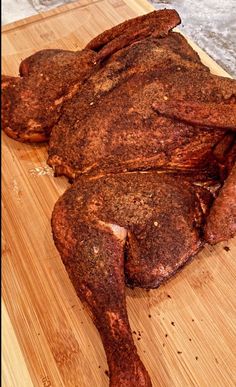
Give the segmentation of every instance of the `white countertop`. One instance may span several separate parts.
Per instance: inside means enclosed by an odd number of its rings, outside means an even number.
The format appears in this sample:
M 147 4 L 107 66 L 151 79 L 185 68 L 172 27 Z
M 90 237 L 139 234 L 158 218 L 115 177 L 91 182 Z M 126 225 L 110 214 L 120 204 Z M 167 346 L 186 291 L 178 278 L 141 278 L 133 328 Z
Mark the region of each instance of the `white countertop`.
M 184 34 L 190 38 L 200 47 L 204 50 L 220 65 L 234 77 L 236 77 L 236 0 L 149 0 L 157 9 L 164 8 L 175 8 L 179 13 L 183 22 L 179 28 Z M 74 0 L 2 0 L 2 24 L 6 24 L 38 13 L 43 12 L 66 3 L 72 2 Z

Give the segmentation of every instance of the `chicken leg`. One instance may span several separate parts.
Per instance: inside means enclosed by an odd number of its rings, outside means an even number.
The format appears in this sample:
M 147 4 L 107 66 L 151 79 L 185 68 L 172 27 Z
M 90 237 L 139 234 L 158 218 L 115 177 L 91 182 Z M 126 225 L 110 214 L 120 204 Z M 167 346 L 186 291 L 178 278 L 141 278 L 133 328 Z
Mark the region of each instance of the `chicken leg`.
M 86 304 L 93 320 L 100 334 L 106 353 L 109 369 L 111 387 L 151 387 L 151 382 L 149 376 L 137 353 L 133 340 L 126 311 L 125 298 L 124 259 L 124 245 L 127 232 L 121 227 L 87 218 L 83 211 L 83 200 L 76 189 L 72 187 L 62 197 L 55 206 L 52 217 L 52 226 L 55 243 L 60 253 L 67 271 L 76 291 L 82 302 Z
M 151 385 L 149 377 L 137 354 L 132 337 L 127 315 L 125 301 L 125 275 L 129 284 L 149 288 L 157 287 L 162 282 L 174 274 L 202 247 L 200 229 L 204 218 L 199 199 L 205 197 L 205 190 L 198 187 L 194 187 L 190 181 L 179 176 L 168 176 L 159 172 L 135 173 L 120 174 L 80 178 L 59 200 L 54 209 L 52 217 L 52 227 L 54 239 L 70 278 L 80 299 L 86 304 L 103 341 L 111 377 L 111 386 L 142 387 Z M 126 262 L 124 262 L 124 253 L 126 253 Z

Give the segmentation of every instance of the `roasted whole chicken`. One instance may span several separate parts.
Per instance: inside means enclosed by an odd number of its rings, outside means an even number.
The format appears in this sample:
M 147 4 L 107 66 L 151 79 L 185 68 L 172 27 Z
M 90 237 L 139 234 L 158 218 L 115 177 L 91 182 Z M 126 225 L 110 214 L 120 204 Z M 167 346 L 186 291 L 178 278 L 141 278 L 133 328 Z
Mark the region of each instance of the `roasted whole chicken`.
M 137 353 L 130 328 L 125 304 L 125 285 L 154 289 L 175 274 L 207 243 L 214 244 L 232 237 L 236 234 L 236 144 L 235 140 L 236 120 L 236 80 L 212 75 L 183 36 L 171 30 L 181 22 L 175 10 L 160 10 L 125 22 L 103 33 L 91 41 L 82 51 L 46 50 L 38 52 L 22 61 L 19 77 L 2 76 L 2 127 L 6 134 L 18 141 L 31 142 L 48 142 L 48 163 L 54 170 L 56 176 L 65 174 L 73 184 L 56 203 L 52 216 L 52 229 L 54 240 L 68 274 L 81 301 L 86 305 L 102 339 L 108 362 L 111 387 L 151 387 L 150 378 Z

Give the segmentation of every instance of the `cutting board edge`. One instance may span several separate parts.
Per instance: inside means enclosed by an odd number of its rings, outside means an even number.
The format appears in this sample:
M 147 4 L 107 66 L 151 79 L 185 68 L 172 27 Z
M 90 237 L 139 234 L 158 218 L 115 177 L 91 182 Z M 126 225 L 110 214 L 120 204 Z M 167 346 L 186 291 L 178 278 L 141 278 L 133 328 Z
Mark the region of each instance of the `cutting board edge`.
M 14 22 L 8 23 L 2 26 L 1 28 L 1 32 L 4 33 L 8 32 L 15 29 L 18 29 L 27 25 L 53 17 L 60 15 L 58 14 L 66 13 L 74 9 L 86 7 L 93 4 L 102 2 L 103 0 L 80 0 L 75 2 L 59 6 L 53 9 L 40 13 L 18 20 Z

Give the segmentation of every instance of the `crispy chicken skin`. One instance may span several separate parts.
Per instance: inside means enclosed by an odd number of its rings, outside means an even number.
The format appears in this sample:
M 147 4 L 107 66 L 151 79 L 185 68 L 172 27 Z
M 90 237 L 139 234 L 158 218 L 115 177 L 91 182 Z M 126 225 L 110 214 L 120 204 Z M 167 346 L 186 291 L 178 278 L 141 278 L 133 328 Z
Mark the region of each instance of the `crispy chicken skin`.
M 129 35 L 129 27 L 126 32 L 124 42 L 119 35 L 119 31 L 123 31 L 123 23 L 118 27 L 116 42 L 120 42 L 118 45 L 113 43 L 105 48 L 106 54 L 98 54 L 94 51 L 88 48 L 81 51 L 56 50 L 50 49 L 40 51 L 22 61 L 19 70 L 21 78 L 14 78 L 11 82 L 5 83 L 5 76 L 2 81 L 3 83 L 1 101 L 2 127 L 8 136 L 20 141 L 27 142 L 39 142 L 48 141 L 52 127 L 56 124 L 60 116 L 63 103 L 74 95 L 79 90 L 81 86 L 97 68 L 102 60 L 118 49 L 130 44 L 134 39 L 133 34 Z M 181 21 L 175 10 L 165 10 L 145 15 L 127 22 L 127 26 L 131 25 L 131 31 L 135 30 L 135 20 L 138 22 L 142 32 L 139 38 L 144 38 L 149 35 L 158 36 L 162 36 L 167 35 L 169 30 L 176 26 Z
M 69 199 L 70 203 L 70 213 L 73 217 L 74 227 L 77 228 L 75 219 L 78 218 L 79 225 L 88 222 L 92 225 L 105 226 L 112 229 L 111 225 L 118 225 L 126 236 L 126 261 L 125 266 L 127 283 L 147 288 L 157 288 L 162 282 L 176 271 L 192 256 L 198 251 L 201 246 L 200 230 L 204 222 L 206 210 L 213 198 L 211 193 L 196 184 L 199 180 L 195 180 L 187 176 L 179 176 L 175 173 L 168 174 L 156 171 L 148 172 L 130 172 L 92 177 L 81 177 L 59 201 L 61 209 L 66 207 Z M 60 236 L 61 229 L 57 228 L 57 239 L 63 242 L 64 234 Z
M 213 149 L 223 138 L 226 133 L 219 129 L 210 132 L 208 128 L 190 125 L 173 119 L 167 118 L 155 112 L 152 106 L 154 101 L 171 98 L 184 93 L 182 86 L 187 88 L 186 92 L 192 92 L 187 80 L 199 79 L 199 86 L 197 90 L 197 81 L 195 94 L 202 97 L 204 93 L 211 94 L 214 87 L 220 98 L 226 89 L 234 86 L 233 81 L 229 79 L 220 80 L 209 73 L 208 69 L 197 60 L 196 55 L 192 53 L 186 40 L 176 33 L 170 33 L 167 37 L 160 39 L 148 38 L 121 50 L 111 56 L 103 67 L 94 73 L 74 97 L 64 104 L 62 113 L 58 123 L 54 127 L 50 138 L 48 163 L 55 169 L 57 174 L 64 174 L 71 178 L 87 173 L 121 172 L 127 170 L 143 170 L 153 168 L 188 170 L 203 169 L 213 170 L 216 175 L 218 168 L 214 158 Z M 175 41 L 180 49 L 178 53 L 172 50 Z M 190 60 L 191 55 L 195 60 Z
M 230 174 L 225 183 L 220 191 L 218 196 L 214 202 L 207 219 L 204 236 L 205 241 L 211 244 L 215 244 L 222 241 L 226 241 L 233 237 L 236 233 L 236 166 L 235 164 Z
M 101 336 L 106 354 L 110 373 L 110 386 L 141 386 L 147 387 L 151 386 L 150 378 L 137 353 L 133 340 L 128 320 L 125 302 L 124 257 L 124 245 L 126 237 L 126 233 L 123 229 L 111 224 L 104 222 L 102 216 L 93 214 L 94 197 L 86 196 L 86 190 L 94 186 L 94 181 L 88 182 L 85 178 L 84 186 L 79 183 L 68 190 L 57 203 L 54 209 L 52 219 L 52 227 L 55 243 L 60 253 L 70 278 L 80 299 L 85 303 L 96 326 Z M 83 187 L 85 191 L 78 189 Z
M 2 76 L 2 91 L 1 100 L 2 128 L 8 136 L 23 142 L 41 142 L 48 141 L 52 127 L 56 124 L 60 116 L 61 109 L 63 102 L 71 97 L 93 70 L 95 53 L 91 51 L 87 50 L 79 52 L 74 52 L 59 50 L 43 50 L 33 55 L 22 62 L 20 66 L 20 72 L 23 77 L 8 77 Z
M 159 38 L 167 36 L 170 30 L 180 24 L 181 20 L 178 14 L 175 10 L 165 10 L 154 11 L 146 15 L 140 16 L 122 23 L 104 32 L 93 39 L 87 44 L 86 48 L 96 51 L 99 59 L 104 59 L 112 54 L 125 47 L 131 45 L 135 42 L 146 38 L 150 36 Z
M 155 172 L 138 173 L 134 172 L 80 179 L 61 197 L 55 206 L 52 217 L 52 227 L 54 239 L 67 271 L 79 297 L 87 306 L 94 322 L 100 333 L 106 353 L 111 377 L 111 386 L 151 386 L 150 380 L 138 356 L 134 345 L 125 307 L 125 278 L 132 285 L 152 288 L 157 286 L 180 269 L 198 251 L 202 244 L 199 233 L 204 217 L 200 201 L 206 203 L 209 199 L 207 194 L 202 189 L 202 196 L 197 194 L 199 187 L 194 187 L 190 180 Z
M 153 108 L 163 115 L 183 121 L 193 125 L 207 126 L 211 128 L 221 128 L 225 131 L 226 129 L 230 129 L 236 131 L 236 103 L 227 103 L 223 101 L 223 103 L 209 102 L 180 101 L 176 100 L 174 101 L 153 103 Z M 235 95 L 236 93 L 236 85 L 235 88 Z
M 40 51 L 22 61 L 19 71 L 20 77 L 2 76 L 2 127 L 7 135 L 19 141 L 34 142 L 48 141 L 48 164 L 53 167 L 56 175 L 64 175 L 75 182 L 56 203 L 52 217 L 52 230 L 55 243 L 78 296 L 86 306 L 100 334 L 106 353 L 112 387 L 151 387 L 151 381 L 134 345 L 127 315 L 125 299 L 125 285 L 155 288 L 175 274 L 208 242 L 213 244 L 233 237 L 236 232 L 236 172 L 235 168 L 236 154 L 235 128 L 236 124 L 236 80 L 212 75 L 183 36 L 170 30 L 181 22 L 175 10 L 160 10 L 125 22 L 101 34 L 88 43 L 84 50 L 75 52 L 49 49 Z

